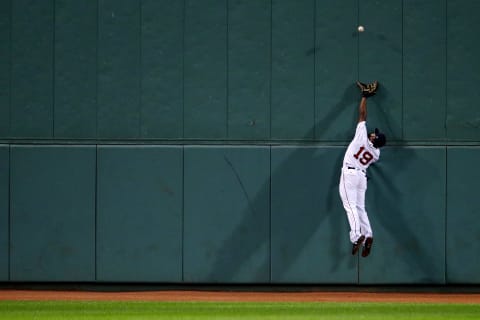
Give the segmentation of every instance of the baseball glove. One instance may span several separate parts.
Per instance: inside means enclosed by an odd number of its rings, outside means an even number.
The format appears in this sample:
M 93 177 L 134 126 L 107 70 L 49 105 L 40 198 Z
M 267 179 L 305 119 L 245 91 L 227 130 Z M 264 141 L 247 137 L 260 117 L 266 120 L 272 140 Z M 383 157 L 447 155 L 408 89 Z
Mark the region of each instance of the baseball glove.
M 357 81 L 356 83 L 357 85 L 360 89 L 362 96 L 367 98 L 372 96 L 375 95 L 379 85 L 378 81 L 375 81 L 369 84 L 367 84 Z

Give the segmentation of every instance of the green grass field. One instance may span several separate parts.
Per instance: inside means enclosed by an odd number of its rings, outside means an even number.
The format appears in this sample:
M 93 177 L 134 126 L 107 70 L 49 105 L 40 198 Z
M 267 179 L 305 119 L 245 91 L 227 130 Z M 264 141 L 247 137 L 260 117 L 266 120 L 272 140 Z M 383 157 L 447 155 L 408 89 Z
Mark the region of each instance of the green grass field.
M 50 301 L 46 302 L 20 301 L 0 301 L 0 319 L 122 319 L 303 319 L 369 319 L 463 319 L 480 319 L 480 305 L 464 304 L 433 304 L 381 303 L 264 303 L 227 303 L 205 302 L 79 302 Z

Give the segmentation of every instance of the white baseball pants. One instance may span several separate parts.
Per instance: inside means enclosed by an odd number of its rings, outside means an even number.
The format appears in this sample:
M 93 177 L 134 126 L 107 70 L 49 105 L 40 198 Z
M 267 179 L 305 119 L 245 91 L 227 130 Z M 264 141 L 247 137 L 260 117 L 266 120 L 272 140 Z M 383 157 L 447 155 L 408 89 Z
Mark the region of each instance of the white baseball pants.
M 365 209 L 365 196 L 367 188 L 367 178 L 365 173 L 358 169 L 342 168 L 339 187 L 339 191 L 342 202 L 347 215 L 348 220 L 350 227 L 350 240 L 353 244 L 362 235 L 369 237 L 373 236 L 372 231 L 366 210 Z

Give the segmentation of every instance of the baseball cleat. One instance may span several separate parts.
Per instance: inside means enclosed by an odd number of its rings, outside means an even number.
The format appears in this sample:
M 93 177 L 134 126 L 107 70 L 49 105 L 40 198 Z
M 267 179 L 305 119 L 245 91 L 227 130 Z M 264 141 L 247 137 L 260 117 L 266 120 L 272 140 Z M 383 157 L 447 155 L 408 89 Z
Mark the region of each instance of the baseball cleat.
M 363 235 L 359 237 L 355 243 L 353 243 L 352 250 L 352 255 L 355 255 L 358 251 L 360 247 L 363 243 L 364 239 L 365 241 L 365 236 Z
M 367 257 L 370 253 L 373 242 L 373 238 L 371 237 L 367 237 L 365 241 L 365 243 L 362 252 L 362 257 Z

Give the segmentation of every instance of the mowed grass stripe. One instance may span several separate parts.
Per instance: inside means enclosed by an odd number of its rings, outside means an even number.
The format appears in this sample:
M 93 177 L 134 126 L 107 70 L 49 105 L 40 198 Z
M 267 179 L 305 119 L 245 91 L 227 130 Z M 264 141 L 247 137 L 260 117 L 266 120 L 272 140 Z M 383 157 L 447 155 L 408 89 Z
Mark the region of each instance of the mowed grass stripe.
M 251 303 L 241 302 L 237 303 L 225 302 L 130 302 L 78 301 L 0 301 L 0 319 L 162 319 L 350 319 L 459 319 L 480 319 L 480 305 L 474 304 L 441 304 L 383 303 L 316 303 L 312 302 L 304 303 L 289 303 L 281 302 L 269 303 L 259 302 Z

